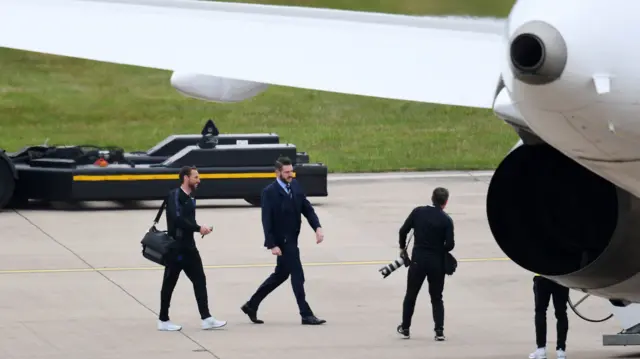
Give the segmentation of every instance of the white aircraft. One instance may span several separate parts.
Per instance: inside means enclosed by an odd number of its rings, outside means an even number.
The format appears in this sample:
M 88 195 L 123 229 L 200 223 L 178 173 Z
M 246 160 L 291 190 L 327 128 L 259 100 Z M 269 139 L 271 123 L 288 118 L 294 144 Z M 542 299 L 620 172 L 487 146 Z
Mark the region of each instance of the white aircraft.
M 493 109 L 497 116 L 513 127 L 521 139 L 495 171 L 488 191 L 487 217 L 498 246 L 518 265 L 568 287 L 608 299 L 623 327 L 633 334 L 640 319 L 640 193 L 640 78 L 640 48 L 631 42 L 640 32 L 640 2 L 627 0 L 518 0 L 506 21 L 466 18 L 435 18 L 303 8 L 220 3 L 189 0 L 0 0 L 0 46 L 10 48 L 174 71 L 170 84 L 183 94 L 208 101 L 233 102 L 250 98 L 265 90 L 269 84 L 410 101 Z

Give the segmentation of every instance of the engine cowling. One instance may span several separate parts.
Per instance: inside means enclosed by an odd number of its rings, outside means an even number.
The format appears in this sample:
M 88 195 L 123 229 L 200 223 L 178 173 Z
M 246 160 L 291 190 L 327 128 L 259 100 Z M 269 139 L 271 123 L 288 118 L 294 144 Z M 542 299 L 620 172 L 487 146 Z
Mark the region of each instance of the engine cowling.
M 177 91 L 186 96 L 206 101 L 226 103 L 240 102 L 253 97 L 259 94 L 267 89 L 269 85 L 260 83 L 219 77 L 200 74 L 181 72 L 174 72 L 171 77 L 170 83 Z
M 487 214 L 490 228 L 497 243 L 506 255 L 517 264 L 527 270 L 550 278 L 564 286 L 614 300 L 640 301 L 640 200 L 582 166 L 547 144 L 517 146 L 509 153 L 495 171 L 489 187 L 487 199 Z

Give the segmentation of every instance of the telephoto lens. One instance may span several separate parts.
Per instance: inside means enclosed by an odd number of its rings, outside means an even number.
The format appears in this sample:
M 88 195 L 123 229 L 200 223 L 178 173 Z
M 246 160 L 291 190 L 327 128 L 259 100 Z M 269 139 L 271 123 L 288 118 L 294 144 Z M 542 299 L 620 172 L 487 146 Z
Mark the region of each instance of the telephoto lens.
M 383 279 L 389 276 L 390 274 L 403 265 L 406 267 L 408 267 L 410 263 L 410 259 L 407 250 L 412 239 L 414 235 L 413 230 L 412 230 L 407 241 L 405 247 L 404 245 L 404 250 L 401 251 L 400 256 L 395 260 L 389 264 L 379 269 L 379 272 L 383 275 Z
M 379 271 L 382 275 L 384 279 L 385 278 L 389 276 L 390 274 L 403 265 L 408 266 L 410 262 L 410 260 L 406 251 L 403 251 L 401 255 L 395 260 L 389 264 L 379 269 Z

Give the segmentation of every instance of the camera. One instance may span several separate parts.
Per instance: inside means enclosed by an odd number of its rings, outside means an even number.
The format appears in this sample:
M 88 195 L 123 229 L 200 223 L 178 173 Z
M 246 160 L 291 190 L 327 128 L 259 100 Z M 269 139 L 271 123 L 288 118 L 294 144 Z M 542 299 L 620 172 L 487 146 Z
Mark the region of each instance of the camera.
M 406 250 L 403 250 L 398 258 L 389 264 L 379 269 L 379 271 L 382 275 L 384 279 L 397 269 L 403 265 L 407 268 L 410 264 L 410 259 Z

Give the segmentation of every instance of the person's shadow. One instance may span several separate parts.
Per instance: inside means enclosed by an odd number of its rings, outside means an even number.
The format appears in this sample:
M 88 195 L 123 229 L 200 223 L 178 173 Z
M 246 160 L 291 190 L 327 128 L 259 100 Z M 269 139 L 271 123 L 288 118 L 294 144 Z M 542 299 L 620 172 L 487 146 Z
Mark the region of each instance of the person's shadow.
M 623 359 L 627 359 L 640 358 L 640 352 L 635 352 L 637 353 L 630 353 L 620 354 L 612 357 L 610 358 Z

